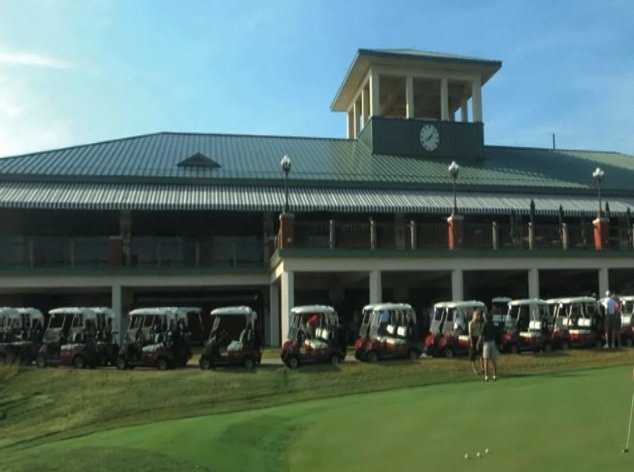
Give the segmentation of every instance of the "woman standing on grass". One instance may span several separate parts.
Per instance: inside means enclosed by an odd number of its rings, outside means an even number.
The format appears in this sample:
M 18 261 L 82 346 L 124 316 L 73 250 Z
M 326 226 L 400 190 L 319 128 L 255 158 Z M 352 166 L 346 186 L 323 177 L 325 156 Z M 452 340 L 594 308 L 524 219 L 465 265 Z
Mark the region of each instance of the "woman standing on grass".
M 482 336 L 482 312 L 477 308 L 473 313 L 472 318 L 468 325 L 469 343 L 470 341 L 469 354 L 474 374 L 478 376 L 482 374 L 484 369 L 483 360 L 481 356 Z M 480 370 L 476 370 L 476 359 L 480 358 Z
M 491 315 L 487 315 L 482 329 L 483 347 L 484 375 L 484 380 L 488 382 L 490 372 L 492 375 L 492 380 L 496 381 L 496 373 L 497 369 L 496 360 L 498 353 L 495 341 L 496 335 L 496 328 L 493 322 Z

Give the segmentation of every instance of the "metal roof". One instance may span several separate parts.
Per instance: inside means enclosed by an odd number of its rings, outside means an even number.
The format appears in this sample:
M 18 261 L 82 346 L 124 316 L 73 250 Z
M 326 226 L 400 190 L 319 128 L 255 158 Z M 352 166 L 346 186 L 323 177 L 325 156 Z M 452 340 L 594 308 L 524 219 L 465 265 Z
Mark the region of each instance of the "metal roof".
M 214 185 L 105 183 L 69 182 L 6 182 L 0 182 L 0 207 L 19 209 L 106 210 L 143 210 L 152 211 L 189 210 L 259 212 L 277 212 L 282 208 L 284 200 L 283 188 L 269 185 Z M 291 189 L 289 197 L 291 211 L 301 212 L 388 213 L 421 213 L 445 215 L 453 208 L 453 197 L 450 191 L 419 191 L 413 190 L 356 188 L 346 186 L 317 188 L 309 186 L 302 186 Z M 465 193 L 458 192 L 458 206 L 462 212 L 468 214 L 508 214 L 512 209 L 518 214 L 528 214 L 530 206 L 530 200 L 534 200 L 537 214 L 557 216 L 560 204 L 568 216 L 593 216 L 598 209 L 595 197 L 583 195 L 475 192 Z M 634 196 L 630 198 L 614 197 L 608 199 L 612 214 L 621 214 L 634 205 Z
M 240 316 L 244 316 L 255 315 L 255 313 L 250 307 L 246 306 L 231 306 L 227 307 L 220 307 L 215 309 L 210 312 L 211 316 L 233 315 Z
M 290 311 L 294 314 L 319 313 L 327 313 L 332 314 L 336 313 L 333 307 L 324 305 L 306 305 L 304 306 L 299 306 L 293 307 Z
M 447 171 L 448 159 L 424 159 L 400 156 L 372 154 L 368 146 L 357 140 L 268 136 L 174 133 L 157 133 L 0 159 L 0 180 L 50 182 L 54 181 L 116 183 L 179 183 L 200 184 L 241 183 L 281 185 L 280 158 L 287 153 L 293 164 L 289 179 L 291 185 L 337 186 L 346 185 L 399 188 L 450 189 L 452 184 Z M 607 173 L 602 187 L 605 191 L 618 190 L 634 196 L 630 185 L 634 178 L 634 156 L 604 152 L 485 146 L 483 160 L 461 162 L 460 155 L 453 158 L 462 166 L 457 186 L 471 190 L 546 191 L 553 189 L 594 193 L 591 174 L 598 165 Z M 183 166 L 178 164 L 196 153 L 202 153 L 221 167 Z

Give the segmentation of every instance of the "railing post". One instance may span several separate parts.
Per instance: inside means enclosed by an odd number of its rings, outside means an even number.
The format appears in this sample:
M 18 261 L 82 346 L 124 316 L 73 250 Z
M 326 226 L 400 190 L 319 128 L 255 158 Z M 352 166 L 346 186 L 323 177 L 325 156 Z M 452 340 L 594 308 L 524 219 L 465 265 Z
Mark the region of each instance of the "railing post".
M 377 241 L 376 240 L 376 227 L 375 220 L 371 217 L 369 221 L 370 225 L 370 248 L 371 250 L 375 250 Z
M 447 218 L 448 240 L 448 249 L 453 250 L 461 248 L 463 244 L 464 228 L 464 220 L 462 215 L 453 214 Z
M 499 248 L 499 235 L 497 223 L 498 222 L 494 221 L 492 223 L 492 249 L 497 251 Z
M 329 223 L 329 247 L 330 249 L 334 249 L 336 245 L 336 235 L 335 220 L 330 218 Z
M 535 241 L 535 236 L 534 227 L 532 222 L 528 222 L 528 240 L 529 250 L 533 250 L 534 249 Z
M 562 245 L 563 251 L 567 251 L 569 247 L 569 239 L 568 228 L 567 223 L 563 222 L 561 226 Z
M 413 251 L 417 249 L 417 238 L 416 223 L 413 219 L 409 222 L 410 240 L 410 247 Z
M 75 267 L 75 239 L 70 237 L 69 242 L 69 255 L 70 263 L 71 267 Z
M 608 245 L 609 223 L 609 219 L 604 217 L 597 217 L 593 222 L 594 231 L 593 232 L 594 240 L 594 244 L 595 250 L 599 251 L 607 249 Z
M 278 236 L 278 249 L 284 249 L 289 248 L 294 246 L 294 215 L 287 213 L 282 213 L 279 217 L 280 224 Z

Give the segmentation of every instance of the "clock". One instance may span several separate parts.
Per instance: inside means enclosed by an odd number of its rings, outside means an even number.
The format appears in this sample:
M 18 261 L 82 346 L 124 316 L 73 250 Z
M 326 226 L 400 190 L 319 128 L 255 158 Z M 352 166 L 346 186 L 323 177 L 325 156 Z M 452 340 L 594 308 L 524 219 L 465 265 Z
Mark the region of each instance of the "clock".
M 426 124 L 421 127 L 419 136 L 419 140 L 421 145 L 424 150 L 431 152 L 435 151 L 438 147 L 440 142 L 440 136 L 438 128 L 432 124 Z

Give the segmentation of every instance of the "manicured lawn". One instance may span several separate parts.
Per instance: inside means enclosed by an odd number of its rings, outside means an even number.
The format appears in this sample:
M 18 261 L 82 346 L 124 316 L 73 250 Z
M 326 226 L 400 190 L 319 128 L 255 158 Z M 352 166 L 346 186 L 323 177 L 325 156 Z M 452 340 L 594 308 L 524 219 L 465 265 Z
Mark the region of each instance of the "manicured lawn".
M 162 373 L 154 371 L 1 369 L 0 377 L 0 470 L 276 470 L 562 470 L 562 463 L 569 470 L 634 470 L 634 455 L 621 455 L 633 384 L 631 377 L 634 349 L 617 352 L 577 351 L 546 356 L 507 356 L 502 359 L 502 379 L 493 385 L 473 380 L 466 360 L 423 360 L 416 362 L 392 362 L 373 365 L 348 362 L 337 369 L 327 367 L 290 371 L 282 367 L 266 367 L 254 373 L 224 370 L 207 372 L 191 369 Z M 489 447 L 492 453 L 484 459 L 464 461 L 463 455 Z
M 298 403 L 277 407 L 162 422 L 141 426 L 116 429 L 13 453 L 6 464 L 12 470 L 120 470 L 124 467 L 136 470 L 202 470 L 226 471 L 253 470 L 349 470 L 379 471 L 417 470 L 532 471 L 536 470 L 629 471 L 634 467 L 634 455 L 622 455 L 626 418 L 632 391 L 631 368 L 618 367 L 569 373 L 533 375 L 500 380 L 495 384 L 474 382 L 413 388 Z M 465 461 L 464 453 L 484 452 L 487 447 L 491 453 L 483 458 Z M 58 468 L 45 468 L 57 462 Z

